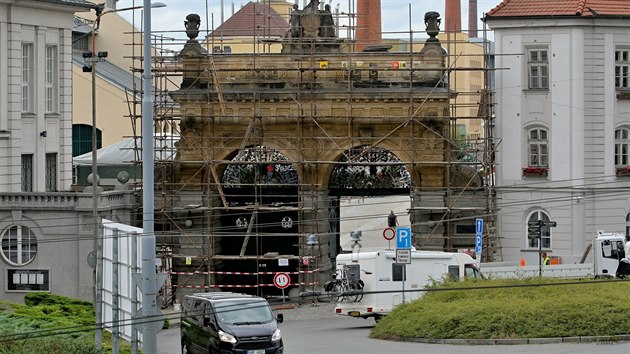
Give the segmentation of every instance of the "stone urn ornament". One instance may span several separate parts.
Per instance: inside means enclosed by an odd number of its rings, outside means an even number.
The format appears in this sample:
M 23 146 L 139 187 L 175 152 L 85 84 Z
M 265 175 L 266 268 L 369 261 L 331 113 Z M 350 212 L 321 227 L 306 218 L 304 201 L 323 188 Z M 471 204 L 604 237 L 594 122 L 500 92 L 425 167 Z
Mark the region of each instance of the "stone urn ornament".
M 198 41 L 196 39 L 199 33 L 199 29 L 201 21 L 200 15 L 196 14 L 190 14 L 186 16 L 186 21 L 184 22 L 186 30 L 186 33 L 189 39 L 188 43 L 194 43 Z
M 430 38 L 426 41 L 428 42 L 440 41 L 436 37 L 439 33 L 441 21 L 439 12 L 431 11 L 425 14 L 424 20 L 427 34 Z

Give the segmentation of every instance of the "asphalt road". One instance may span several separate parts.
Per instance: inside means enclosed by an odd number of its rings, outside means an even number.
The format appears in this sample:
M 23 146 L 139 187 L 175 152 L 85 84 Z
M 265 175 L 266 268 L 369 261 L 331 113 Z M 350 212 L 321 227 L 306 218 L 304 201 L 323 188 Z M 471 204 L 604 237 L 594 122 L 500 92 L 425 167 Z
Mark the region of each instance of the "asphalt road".
M 285 354 L 364 354 L 373 353 L 412 354 L 421 353 L 444 354 L 458 353 L 475 354 L 526 354 L 530 353 L 559 354 L 630 354 L 630 342 L 615 342 L 575 344 L 571 343 L 550 344 L 510 345 L 492 345 L 488 346 L 474 345 L 444 345 L 386 341 L 368 338 L 370 330 L 374 325 L 373 320 L 368 320 L 348 318 L 332 318 L 334 319 L 294 320 L 286 320 L 281 326 L 285 347 Z M 157 340 L 158 348 L 158 354 L 173 354 L 180 353 L 179 342 L 179 328 L 176 327 L 159 332 Z

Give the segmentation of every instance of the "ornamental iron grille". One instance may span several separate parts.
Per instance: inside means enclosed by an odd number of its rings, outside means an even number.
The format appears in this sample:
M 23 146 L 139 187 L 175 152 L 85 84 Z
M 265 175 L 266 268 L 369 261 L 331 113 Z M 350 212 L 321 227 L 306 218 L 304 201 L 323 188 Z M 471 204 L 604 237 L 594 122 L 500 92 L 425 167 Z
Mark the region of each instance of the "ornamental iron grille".
M 351 164 L 338 166 L 333 170 L 330 181 L 330 188 L 349 189 L 364 189 L 409 188 L 411 184 L 411 176 L 405 166 L 399 158 L 389 151 L 378 147 L 363 146 L 348 150 L 340 162 L 352 162 Z M 380 166 L 378 163 L 384 163 Z
M 238 188 L 258 184 L 271 184 L 289 186 L 297 186 L 298 182 L 298 174 L 294 167 L 283 154 L 274 149 L 263 146 L 256 146 L 243 149 L 231 160 L 238 163 L 229 164 L 224 171 L 222 178 L 222 186 Z

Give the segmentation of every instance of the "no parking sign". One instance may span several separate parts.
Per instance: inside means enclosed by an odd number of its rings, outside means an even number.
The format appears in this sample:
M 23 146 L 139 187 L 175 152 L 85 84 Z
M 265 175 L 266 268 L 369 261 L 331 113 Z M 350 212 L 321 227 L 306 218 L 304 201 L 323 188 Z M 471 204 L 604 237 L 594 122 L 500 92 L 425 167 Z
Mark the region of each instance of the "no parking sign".
M 390 227 L 386 228 L 385 228 L 383 232 L 383 236 L 386 240 L 390 241 L 393 240 L 396 234 L 396 232 L 394 228 Z

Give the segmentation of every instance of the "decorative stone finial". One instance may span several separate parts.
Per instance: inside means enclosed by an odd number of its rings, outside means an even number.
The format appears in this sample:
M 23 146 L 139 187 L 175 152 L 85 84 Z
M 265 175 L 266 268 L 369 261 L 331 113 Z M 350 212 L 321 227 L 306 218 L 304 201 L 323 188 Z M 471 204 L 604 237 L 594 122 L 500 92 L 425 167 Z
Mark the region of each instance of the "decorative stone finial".
M 189 38 L 189 42 L 197 42 L 196 39 L 199 33 L 199 31 L 201 20 L 200 16 L 197 14 L 191 14 L 187 15 L 186 20 L 184 23 L 186 28 L 186 33 Z
M 439 27 L 441 23 L 440 14 L 434 11 L 430 11 L 425 14 L 424 20 L 426 28 L 427 35 L 431 36 L 428 41 L 434 41 L 438 39 L 434 38 L 439 34 Z
M 184 22 L 186 29 L 186 33 L 189 39 L 184 46 L 182 50 L 178 55 L 179 57 L 186 58 L 201 57 L 207 55 L 207 51 L 200 45 L 196 38 L 199 34 L 199 30 L 201 22 L 201 17 L 197 14 L 190 14 L 186 16 L 186 21 Z M 186 77 L 184 77 L 184 81 L 187 81 Z

